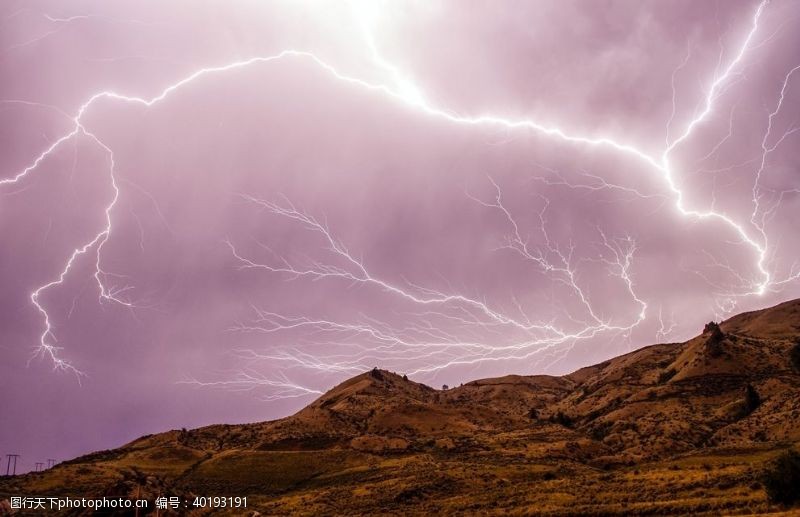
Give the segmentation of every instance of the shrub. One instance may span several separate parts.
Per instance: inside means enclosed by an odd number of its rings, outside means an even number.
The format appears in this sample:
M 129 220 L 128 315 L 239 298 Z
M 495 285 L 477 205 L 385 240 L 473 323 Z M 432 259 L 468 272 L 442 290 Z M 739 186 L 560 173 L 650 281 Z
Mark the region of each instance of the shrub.
M 749 415 L 759 407 L 761 403 L 761 399 L 759 395 L 753 386 L 748 383 L 745 388 L 745 393 L 744 410 L 745 416 Z
M 718 323 L 711 321 L 705 325 L 703 330 L 703 334 L 709 333 L 714 334 L 718 333 L 720 334 L 722 333 Z
M 533 420 L 537 420 L 539 418 L 539 414 L 537 409 L 535 408 L 530 408 L 529 412 L 528 413 L 528 417 Z
M 675 369 L 671 368 L 670 369 L 663 371 L 659 374 L 658 381 L 659 385 L 667 382 L 668 381 L 677 373 Z
M 772 502 L 786 505 L 790 505 L 800 502 L 800 469 L 800 453 L 791 449 L 775 460 L 765 472 L 763 482 L 767 495 Z
M 717 357 L 723 354 L 722 343 L 725 337 L 725 336 L 718 324 L 712 321 L 705 325 L 703 334 L 709 334 L 705 344 L 711 357 Z
M 790 360 L 793 367 L 800 373 L 800 340 L 790 349 Z
M 590 436 L 597 441 L 602 441 L 605 437 L 609 435 L 612 429 L 613 425 L 611 422 L 602 422 L 593 427 L 589 432 Z
M 560 411 L 556 414 L 551 416 L 550 419 L 551 422 L 561 425 L 570 429 L 573 425 L 573 420 L 569 416 L 564 414 L 564 413 Z

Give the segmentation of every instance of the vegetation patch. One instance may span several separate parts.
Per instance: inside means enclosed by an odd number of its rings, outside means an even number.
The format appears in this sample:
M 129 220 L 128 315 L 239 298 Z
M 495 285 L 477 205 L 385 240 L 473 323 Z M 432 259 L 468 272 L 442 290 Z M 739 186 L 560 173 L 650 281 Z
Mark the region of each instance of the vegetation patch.
M 764 477 L 763 484 L 770 501 L 785 505 L 793 505 L 800 502 L 800 453 L 794 450 L 790 450 L 783 454 L 774 461 L 765 472 Z

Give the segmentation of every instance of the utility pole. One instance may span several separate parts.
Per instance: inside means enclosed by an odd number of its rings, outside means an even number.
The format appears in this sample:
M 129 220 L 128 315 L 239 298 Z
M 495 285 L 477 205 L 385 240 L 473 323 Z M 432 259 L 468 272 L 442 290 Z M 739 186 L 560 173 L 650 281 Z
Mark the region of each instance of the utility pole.
M 11 476 L 16 474 L 16 469 L 17 459 L 21 456 L 18 454 L 6 454 L 7 460 L 7 465 L 6 475 L 7 477 L 11 472 Z M 13 471 L 11 470 L 12 458 L 13 460 Z
M 47 459 L 47 467 L 48 469 L 54 467 L 56 462 L 56 460 L 54 459 Z
M 43 468 L 44 464 L 43 462 L 36 462 L 35 465 L 35 470 L 36 472 L 40 472 Z

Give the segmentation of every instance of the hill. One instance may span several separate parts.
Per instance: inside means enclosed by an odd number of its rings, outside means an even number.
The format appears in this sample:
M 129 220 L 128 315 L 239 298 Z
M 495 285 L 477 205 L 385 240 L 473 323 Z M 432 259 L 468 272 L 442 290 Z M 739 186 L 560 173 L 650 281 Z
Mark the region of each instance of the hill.
M 701 335 L 686 342 L 653 345 L 562 377 L 509 375 L 501 378 L 477 380 L 449 390 L 437 390 L 378 368 L 343 382 L 293 416 L 274 421 L 242 425 L 218 425 L 146 436 L 115 450 L 98 452 L 63 463 L 47 471 L 0 480 L 0 500 L 16 495 L 157 497 L 180 496 L 191 504 L 195 496 L 247 496 L 247 509 L 218 510 L 233 515 L 258 513 L 268 515 L 505 513 L 550 515 L 749 514 L 792 510 L 772 504 L 766 496 L 763 474 L 777 457 L 800 443 L 800 299 L 768 309 L 738 315 L 720 324 L 708 324 Z

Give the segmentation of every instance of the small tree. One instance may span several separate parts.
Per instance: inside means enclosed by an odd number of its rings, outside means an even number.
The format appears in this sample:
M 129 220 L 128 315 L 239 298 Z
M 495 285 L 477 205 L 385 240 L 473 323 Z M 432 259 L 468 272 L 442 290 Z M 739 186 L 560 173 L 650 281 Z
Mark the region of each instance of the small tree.
M 450 387 L 446 384 L 443 384 L 442 386 L 442 390 L 448 390 L 449 388 Z
M 537 409 L 535 408 L 531 408 L 528 413 L 528 417 L 533 420 L 537 420 L 539 418 L 539 414 Z
M 749 384 L 746 384 L 744 392 L 744 404 L 742 408 L 741 415 L 743 418 L 749 415 L 759 407 L 761 403 L 761 399 L 760 396 L 753 386 Z
M 402 378 L 404 381 L 408 381 L 408 378 L 406 374 L 404 374 Z
M 705 325 L 703 335 L 708 334 L 708 336 L 705 343 L 711 357 L 717 357 L 723 354 L 722 343 L 725 335 L 717 323 L 712 321 Z
M 763 482 L 767 495 L 772 502 L 787 505 L 791 505 L 800 501 L 800 459 L 800 453 L 793 450 L 789 450 L 773 462 L 765 473 Z

